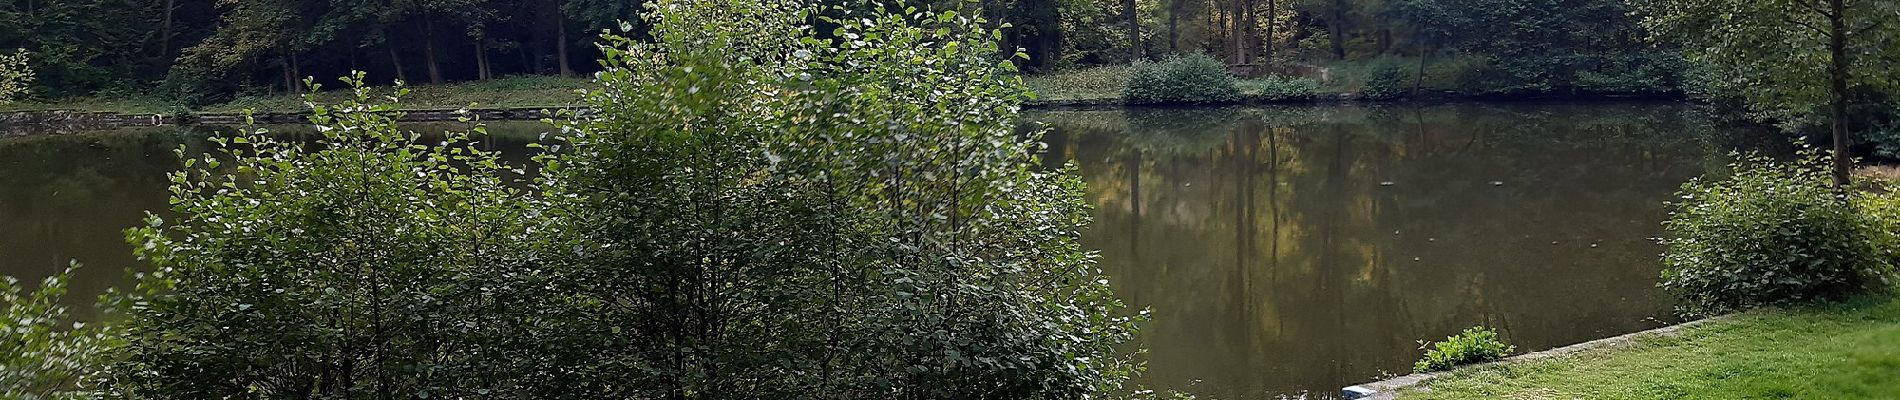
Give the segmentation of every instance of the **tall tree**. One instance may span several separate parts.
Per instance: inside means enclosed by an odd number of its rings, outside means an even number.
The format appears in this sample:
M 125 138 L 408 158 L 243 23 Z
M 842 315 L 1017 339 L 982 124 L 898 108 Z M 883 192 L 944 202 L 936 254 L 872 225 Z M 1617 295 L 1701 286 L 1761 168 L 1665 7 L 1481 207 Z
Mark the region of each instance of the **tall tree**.
M 1740 98 L 1762 117 L 1787 121 L 1804 119 L 1811 115 L 1826 115 L 1833 143 L 1833 175 L 1838 186 L 1849 182 L 1851 138 L 1847 112 L 1852 94 L 1863 91 L 1891 98 L 1900 90 L 1900 79 L 1891 72 L 1900 67 L 1900 2 L 1886 0 L 1639 0 L 1633 2 L 1644 16 L 1644 22 L 1658 39 L 1682 44 L 1686 57 L 1707 69 L 1706 85 L 1720 94 Z
M 1144 52 L 1142 46 L 1140 32 L 1140 23 L 1137 0 L 1123 0 L 1124 17 L 1128 25 L 1128 40 L 1130 51 L 1130 62 L 1138 61 L 1144 58 Z

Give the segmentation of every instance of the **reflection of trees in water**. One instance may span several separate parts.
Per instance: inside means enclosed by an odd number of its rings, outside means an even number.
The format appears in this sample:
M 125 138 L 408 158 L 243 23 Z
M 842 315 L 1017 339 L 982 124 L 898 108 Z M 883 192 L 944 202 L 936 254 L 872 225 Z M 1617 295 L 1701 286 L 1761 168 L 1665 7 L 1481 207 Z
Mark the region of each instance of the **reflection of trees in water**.
M 235 128 L 183 127 L 151 127 L 71 134 L 0 138 L 0 275 L 12 275 L 31 282 L 63 270 L 69 260 L 76 259 L 87 265 L 72 282 L 72 301 L 83 302 L 121 279 L 124 269 L 138 264 L 123 239 L 123 230 L 139 224 L 147 210 L 164 215 L 168 207 L 168 174 L 181 166 L 175 150 L 184 145 L 186 154 L 199 155 L 209 150 L 208 135 L 232 133 Z M 479 144 L 485 149 L 501 151 L 511 165 L 529 165 L 527 145 L 548 129 L 543 123 L 506 123 L 490 125 L 491 138 Z M 292 138 L 315 138 L 316 132 L 307 126 L 272 127 L 272 132 Z M 407 125 L 420 133 L 466 128 L 440 124 Z
M 70 301 L 81 304 L 120 279 L 124 268 L 134 265 L 130 247 L 123 243 L 122 230 L 138 224 L 146 210 L 166 208 L 166 173 L 179 166 L 173 151 L 182 145 L 193 151 L 203 148 L 203 140 L 179 128 L 140 128 L 97 134 L 17 137 L 0 140 L 0 273 L 32 281 L 61 271 L 70 260 L 77 259 L 87 265 L 72 282 Z
M 1417 353 L 1415 339 L 1439 337 L 1475 323 L 1498 325 L 1528 349 L 1579 341 L 1649 326 L 1642 318 L 1667 312 L 1667 300 L 1653 289 L 1656 247 L 1648 242 L 1663 214 L 1661 204 L 1678 183 L 1724 152 L 1708 138 L 1715 129 L 1680 105 L 1613 105 L 1513 107 L 1458 105 L 1420 109 L 1360 107 L 1285 109 L 1152 110 L 1045 116 L 1066 139 L 1066 151 L 1081 165 L 1099 212 L 1089 241 L 1101 250 L 1120 291 L 1133 305 L 1154 307 L 1156 320 L 1142 332 L 1151 350 L 1151 382 L 1177 387 L 1202 379 L 1193 390 L 1226 399 L 1305 390 L 1327 393 L 1385 370 L 1404 371 Z M 1064 118 L 1090 121 L 1070 125 Z

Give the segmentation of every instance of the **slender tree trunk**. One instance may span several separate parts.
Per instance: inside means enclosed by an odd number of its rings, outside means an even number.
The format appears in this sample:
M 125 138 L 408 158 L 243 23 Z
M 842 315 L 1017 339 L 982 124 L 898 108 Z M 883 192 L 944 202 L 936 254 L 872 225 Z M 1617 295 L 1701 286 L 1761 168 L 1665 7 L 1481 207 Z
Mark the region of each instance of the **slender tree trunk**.
M 1422 87 L 1422 81 L 1425 74 L 1426 63 L 1430 56 L 1429 52 L 1421 51 L 1419 55 L 1419 60 L 1416 73 L 1414 86 L 1411 95 L 1415 98 L 1417 97 Z
M 294 76 L 295 74 L 292 69 L 292 62 L 288 51 L 284 50 L 285 55 L 281 58 L 280 67 L 283 83 L 287 93 L 297 93 L 297 88 Z
M 1263 64 L 1271 65 L 1274 61 L 1276 47 L 1277 43 L 1276 28 L 1278 20 L 1277 0 L 1268 0 L 1268 5 L 1267 14 L 1269 18 L 1267 25 L 1266 34 L 1262 40 L 1263 44 L 1265 58 Z
M 434 32 L 432 20 L 429 16 L 424 15 L 425 59 L 428 75 L 432 84 L 440 84 L 445 82 L 439 66 L 434 38 Z
M 1850 183 L 1851 158 L 1848 128 L 1846 119 L 1847 109 L 1846 91 L 1850 63 L 1848 57 L 1846 46 L 1847 32 L 1844 0 L 1829 0 L 1830 43 L 1831 61 L 1829 70 L 1830 80 L 1830 91 L 1831 125 L 1833 143 L 1833 177 L 1836 185 L 1844 187 Z
M 1245 63 L 1245 57 L 1243 53 L 1244 31 L 1244 0 L 1232 0 L 1229 5 L 1230 9 L 1228 21 L 1232 27 L 1229 33 L 1229 63 L 1236 65 Z
M 487 42 L 485 38 L 478 37 L 473 40 L 476 54 L 477 79 L 485 81 L 491 79 L 491 73 L 489 59 Z
M 1345 43 L 1347 34 L 1344 30 L 1346 25 L 1344 19 L 1344 5 L 1339 3 L 1340 0 L 1335 0 L 1327 18 L 1330 43 L 1335 59 L 1340 60 L 1346 59 Z
M 346 46 L 344 50 L 346 52 L 351 71 L 358 71 L 362 70 L 359 64 L 358 52 L 359 48 L 358 44 L 360 43 L 355 37 L 354 31 L 345 31 L 344 33 Z
M 169 59 L 171 51 L 169 45 L 173 34 L 175 7 L 175 0 L 165 0 L 163 6 L 163 12 L 159 39 L 160 45 L 160 49 L 159 56 L 164 59 Z
M 1169 53 L 1179 53 L 1179 21 L 1180 15 L 1183 11 L 1183 5 L 1186 0 L 1169 0 L 1168 21 L 1169 49 Z
M 385 43 L 397 80 L 407 82 L 408 80 L 406 73 L 401 60 L 400 54 L 393 40 L 385 38 Z
M 1140 36 L 1140 29 L 1137 5 L 1136 0 L 1124 0 L 1125 17 L 1129 25 L 1128 35 L 1130 50 L 1130 63 L 1144 59 L 1144 57 Z
M 291 93 L 302 93 L 305 89 L 302 84 L 302 80 L 304 76 L 301 72 L 299 55 L 294 51 L 289 53 L 289 69 L 293 84 Z
M 1258 23 L 1257 3 L 1253 0 L 1243 0 L 1244 6 L 1242 16 L 1245 28 L 1243 31 L 1245 35 L 1245 40 L 1243 43 L 1243 63 L 1256 64 L 1255 52 L 1259 46 L 1260 42 Z
M 569 58 L 568 45 L 569 47 L 566 25 L 566 19 L 565 15 L 557 15 L 556 18 L 557 33 L 556 38 L 556 48 L 558 68 L 559 73 L 564 76 L 569 76 L 574 75 Z

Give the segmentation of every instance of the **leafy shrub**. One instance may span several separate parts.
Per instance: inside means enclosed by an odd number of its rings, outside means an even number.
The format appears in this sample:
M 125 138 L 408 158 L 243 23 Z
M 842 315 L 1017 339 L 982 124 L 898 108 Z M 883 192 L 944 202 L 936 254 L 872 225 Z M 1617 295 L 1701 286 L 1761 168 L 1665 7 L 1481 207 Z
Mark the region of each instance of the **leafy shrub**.
M 1648 50 L 1646 51 L 1612 52 L 1592 57 L 1596 68 L 1574 70 L 1573 84 L 1582 91 L 1600 93 L 1663 93 L 1681 90 L 1684 72 L 1689 69 L 1687 62 L 1677 52 L 1665 50 Z
M 1172 56 L 1159 61 L 1136 63 L 1123 95 L 1125 101 L 1131 104 L 1201 103 L 1233 102 L 1240 99 L 1241 95 L 1237 79 L 1228 72 L 1225 64 L 1207 55 L 1199 53 L 1179 56 Z
M 1860 212 L 1833 186 L 1822 157 L 1810 154 L 1797 163 L 1778 163 L 1756 154 L 1740 158 L 1731 165 L 1732 175 L 1719 179 L 1698 178 L 1684 184 L 1669 219 L 1664 224 L 1668 233 L 1661 286 L 1683 298 L 1682 308 L 1690 314 L 1707 314 L 1841 297 L 1864 290 L 1889 267 L 1877 252 L 1877 220 Z
M 94 380 L 103 368 L 118 343 L 116 333 L 110 325 L 78 323 L 68 308 L 61 304 L 73 268 L 69 267 L 65 272 L 44 278 L 37 289 L 28 294 L 17 279 L 9 276 L 0 281 L 0 313 L 0 399 L 68 399 L 95 398 L 97 388 Z
M 1402 64 L 1386 62 L 1374 66 L 1362 85 L 1361 94 L 1365 99 L 1382 101 L 1398 99 L 1406 95 L 1411 89 L 1413 83 L 1411 78 L 1412 74 Z
M 1900 108 L 1894 108 L 1878 114 L 1885 114 L 1892 117 L 1894 121 L 1880 122 L 1874 122 L 1872 127 L 1862 134 L 1864 138 L 1875 146 L 1875 152 L 1877 156 L 1893 159 L 1900 159 Z M 1876 113 L 1863 113 L 1864 115 Z
M 561 367 L 542 363 L 560 353 L 534 329 L 547 326 L 539 300 L 552 297 L 529 249 L 528 203 L 494 153 L 478 150 L 466 133 L 449 133 L 446 140 L 423 142 L 419 135 L 398 129 L 394 104 L 373 103 L 360 74 L 345 81 L 356 87 L 352 101 L 314 107 L 311 120 L 321 134 L 317 146 L 278 138 L 261 128 L 213 138 L 214 152 L 198 159 L 178 150 L 186 168 L 171 175 L 174 224 L 154 216 L 127 235 L 139 255 L 156 267 L 147 284 L 164 289 L 132 314 L 127 359 L 115 372 L 120 391 L 151 398 L 240 398 L 352 397 L 341 393 L 401 393 L 452 398 L 523 392 L 547 381 L 527 372 Z
M 1318 81 L 1309 78 L 1291 77 L 1274 77 L 1246 80 L 1239 83 L 1250 100 L 1270 102 L 1277 101 L 1292 101 L 1313 99 L 1319 92 L 1321 85 Z
M 1420 348 L 1426 350 L 1423 357 L 1414 364 L 1414 372 L 1424 372 L 1448 370 L 1455 366 L 1499 360 L 1515 351 L 1515 347 L 1500 341 L 1496 330 L 1482 327 L 1471 327 L 1456 335 L 1449 336 L 1445 340 L 1431 343 Z
M 1895 181 L 1890 177 L 1872 177 L 1866 179 L 1879 181 L 1865 183 L 1871 190 L 1854 195 L 1854 207 L 1858 212 L 1870 219 L 1870 229 L 1867 230 L 1874 245 L 1875 257 L 1887 267 L 1877 267 L 1872 271 L 1884 286 L 1891 286 L 1893 277 L 1891 267 L 1900 264 L 1900 191 L 1900 181 Z
M 1038 134 L 1016 134 L 1017 109 L 1027 92 L 1010 64 L 1001 62 L 991 26 L 970 9 L 903 15 L 845 10 L 832 34 L 853 39 L 835 46 L 805 27 L 807 11 L 791 1 L 677 1 L 651 8 L 652 41 L 608 36 L 599 88 L 584 96 L 597 114 L 562 123 L 571 150 L 545 160 L 547 197 L 562 200 L 549 214 L 556 223 L 546 251 L 565 256 L 553 274 L 570 278 L 570 303 L 555 308 L 562 340 L 613 349 L 575 359 L 574 367 L 616 384 L 577 388 L 580 398 L 773 398 L 1078 398 L 1118 392 L 1135 365 L 1117 350 L 1133 327 L 1076 235 L 1088 219 L 1087 205 L 1073 170 L 1045 171 L 1034 167 Z
M 397 128 L 395 104 L 373 103 L 360 74 L 351 79 L 353 98 L 334 105 L 306 96 L 321 137 L 313 144 L 276 139 L 260 128 L 214 140 L 218 149 L 171 175 L 174 224 L 152 216 L 127 237 L 157 269 L 146 283 L 159 293 L 134 313 L 114 389 L 135 398 L 670 398 L 683 399 L 870 398 L 1087 398 L 1128 393 L 1122 384 L 1140 368 L 1123 349 L 1135 325 L 1078 238 L 1090 215 L 1075 169 L 1044 170 L 1034 156 L 1040 137 L 1013 130 L 1026 91 L 1010 63 L 998 63 L 997 30 L 971 10 L 894 14 L 850 6 L 832 23 L 845 44 L 814 36 L 814 6 L 790 0 L 677 1 L 649 7 L 650 40 L 604 35 L 602 71 L 584 97 L 595 113 L 560 121 L 560 145 L 536 156 L 534 192 L 521 190 L 522 173 L 469 143 L 470 133 L 451 133 L 440 143 Z
M 28 65 L 28 55 L 23 49 L 11 54 L 0 53 L 0 105 L 6 105 L 26 95 L 34 78 L 33 72 Z

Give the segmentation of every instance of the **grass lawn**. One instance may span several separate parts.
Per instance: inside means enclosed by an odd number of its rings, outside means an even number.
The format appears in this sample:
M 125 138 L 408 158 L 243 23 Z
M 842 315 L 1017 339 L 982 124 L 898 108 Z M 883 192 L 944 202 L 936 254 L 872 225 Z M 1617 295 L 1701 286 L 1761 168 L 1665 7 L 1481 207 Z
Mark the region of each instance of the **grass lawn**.
M 141 97 L 86 96 L 50 101 L 25 101 L 0 105 L 0 112 L 59 110 L 71 110 L 89 112 L 111 112 L 133 114 L 157 114 L 175 111 L 179 108 L 154 98 Z
M 1502 366 L 1469 368 L 1430 382 L 1430 392 L 1410 391 L 1399 396 L 1406 399 L 1900 399 L 1900 297 L 1881 297 L 1829 305 L 1748 313 L 1735 319 L 1688 328 L 1680 336 L 1648 338 L 1626 347 L 1593 351 Z
M 592 85 L 589 77 L 531 76 L 509 76 L 490 80 L 438 85 L 412 85 L 408 96 L 402 98 L 403 109 L 452 109 L 466 107 L 473 103 L 484 108 L 525 108 L 571 106 L 580 102 L 581 98 L 576 91 Z M 291 95 L 241 97 L 231 102 L 204 108 L 204 112 L 240 112 L 246 109 L 252 109 L 258 112 L 302 112 L 308 110 L 301 96 Z M 335 103 L 348 95 L 339 82 L 323 82 L 326 90 L 315 97 L 321 102 Z M 374 89 L 377 94 L 388 93 L 390 89 L 381 87 Z

